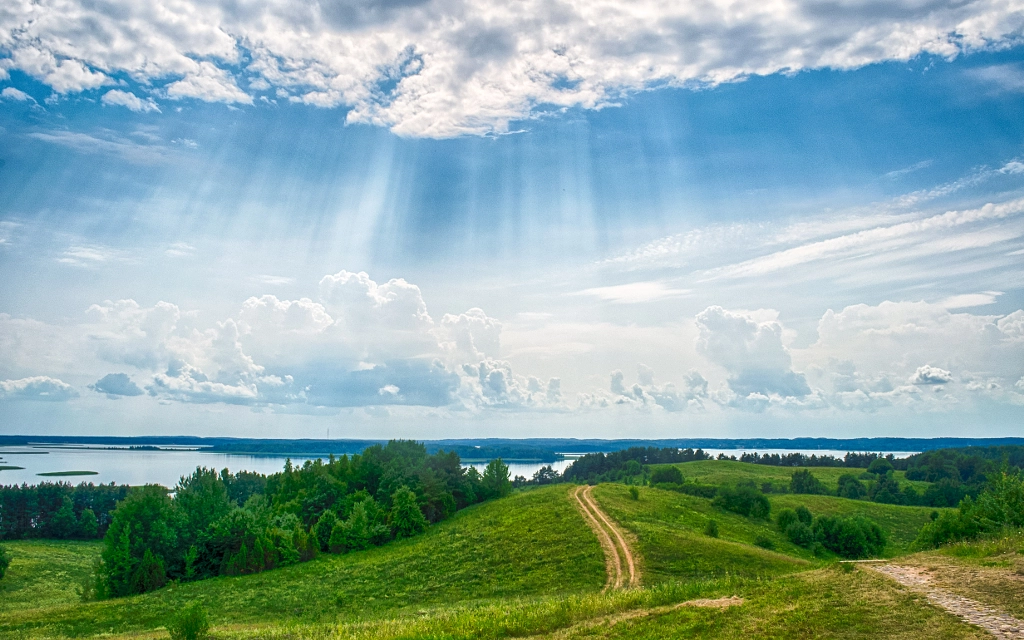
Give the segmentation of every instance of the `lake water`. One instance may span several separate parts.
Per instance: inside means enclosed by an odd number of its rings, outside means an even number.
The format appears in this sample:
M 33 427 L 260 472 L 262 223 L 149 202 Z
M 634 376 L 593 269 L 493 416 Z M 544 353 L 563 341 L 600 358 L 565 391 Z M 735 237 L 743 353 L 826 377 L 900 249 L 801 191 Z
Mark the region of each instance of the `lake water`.
M 200 450 L 166 449 L 157 451 L 120 449 L 101 449 L 81 447 L 0 447 L 0 466 L 18 466 L 24 469 L 12 470 L 0 470 L 0 485 L 62 481 L 77 484 L 81 482 L 130 484 L 137 485 L 152 483 L 173 487 L 181 476 L 191 473 L 198 465 L 219 470 L 228 467 L 232 472 L 243 470 L 269 474 L 281 471 L 285 463 L 285 456 L 252 456 L 204 452 Z M 549 464 L 557 471 L 561 472 L 572 463 L 573 458 L 550 463 L 528 462 L 512 462 L 508 464 L 511 476 L 523 476 L 529 479 L 543 466 Z M 97 475 L 56 477 L 38 476 L 38 473 L 73 471 L 94 471 Z M 847 451 L 799 450 L 805 454 L 844 456 Z M 738 457 L 747 449 L 715 450 L 707 449 L 708 454 L 717 456 L 719 452 Z M 790 453 L 796 450 L 758 450 L 758 453 Z M 466 466 L 472 466 L 482 473 L 486 462 L 474 462 Z M 292 457 L 293 464 L 301 465 L 308 457 Z M 910 456 L 912 452 L 893 452 L 896 457 Z

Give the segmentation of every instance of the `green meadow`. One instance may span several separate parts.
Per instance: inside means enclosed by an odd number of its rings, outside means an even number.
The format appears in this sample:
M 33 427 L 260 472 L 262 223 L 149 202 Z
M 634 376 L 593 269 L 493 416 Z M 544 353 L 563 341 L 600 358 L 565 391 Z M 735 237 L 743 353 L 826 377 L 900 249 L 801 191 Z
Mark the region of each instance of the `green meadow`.
M 252 575 L 216 578 L 168 586 L 139 596 L 82 603 L 79 586 L 90 578 L 103 544 L 98 542 L 38 541 L 4 542 L 13 560 L 0 586 L 0 638 L 121 636 L 167 638 L 166 624 L 187 604 L 198 601 L 209 613 L 213 638 L 501 638 L 528 637 L 653 639 L 670 637 L 837 638 L 981 638 L 987 636 L 871 571 L 837 564 L 835 556 L 819 557 L 789 541 L 772 522 L 746 517 L 715 507 L 710 500 L 651 487 L 638 487 L 636 499 L 625 484 L 604 483 L 592 492 L 602 509 L 623 528 L 640 560 L 644 588 L 605 592 L 605 558 L 598 541 L 568 495 L 574 485 L 561 484 L 520 490 L 507 497 L 468 507 L 416 537 L 341 555 L 324 554 L 312 561 Z M 768 494 L 773 511 L 804 505 L 816 515 L 864 515 L 881 525 L 889 540 L 885 556 L 906 556 L 919 529 L 930 520 L 933 509 L 879 504 L 819 495 Z M 980 541 L 907 557 L 905 562 L 943 562 L 983 569 L 994 563 L 1015 571 L 1024 543 Z M 687 479 L 709 484 L 732 484 L 743 481 L 786 483 L 793 470 L 727 461 L 706 461 L 679 465 Z M 687 606 L 688 601 L 736 596 L 743 602 L 732 606 Z M 845 469 L 812 469 L 813 474 L 832 487 Z M 705 533 L 711 520 L 717 524 L 717 538 Z

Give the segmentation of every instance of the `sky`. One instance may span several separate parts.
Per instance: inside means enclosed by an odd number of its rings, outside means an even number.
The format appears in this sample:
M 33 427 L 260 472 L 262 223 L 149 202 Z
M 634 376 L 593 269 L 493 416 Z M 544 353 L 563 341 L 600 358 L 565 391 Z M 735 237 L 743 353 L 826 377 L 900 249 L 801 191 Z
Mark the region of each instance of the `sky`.
M 1020 436 L 1024 422 L 1024 6 L 1014 1 L 820 1 L 663 3 L 652 0 L 506 3 L 489 0 L 324 0 L 320 2 L 15 0 L 0 5 L 0 434 L 154 434 L 300 438 Z

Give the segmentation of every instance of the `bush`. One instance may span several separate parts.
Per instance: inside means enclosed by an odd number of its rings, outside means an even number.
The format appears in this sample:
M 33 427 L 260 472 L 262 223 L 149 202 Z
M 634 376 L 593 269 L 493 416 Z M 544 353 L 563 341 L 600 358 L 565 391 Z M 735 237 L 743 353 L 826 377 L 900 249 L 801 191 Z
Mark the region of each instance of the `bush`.
M 206 610 L 197 602 L 193 602 L 184 608 L 166 625 L 172 640 L 201 640 L 207 637 L 210 626 Z
M 791 493 L 804 494 L 827 494 L 828 490 L 822 482 L 812 474 L 809 470 L 804 469 L 793 472 L 791 479 L 789 488 Z
M 11 560 L 10 556 L 5 547 L 0 546 L 0 579 L 3 578 L 9 565 Z
M 803 505 L 799 505 L 795 510 L 796 515 L 798 520 L 810 527 L 812 523 L 812 515 L 808 508 Z
M 856 559 L 880 555 L 884 549 L 886 541 L 884 533 L 879 526 L 869 519 L 859 516 L 847 518 L 827 516 L 820 516 L 814 520 L 813 529 L 814 539 L 819 542 L 828 550 L 844 558 Z
M 637 501 L 639 500 L 639 489 L 634 486 L 629 486 L 629 494 L 632 500 Z
M 652 474 L 650 480 L 652 484 L 666 483 L 681 484 L 685 481 L 679 468 L 671 466 L 657 468 Z
M 992 478 L 985 489 L 975 501 L 966 496 L 961 502 L 957 511 L 944 513 L 936 519 L 925 525 L 915 541 L 917 548 L 933 548 L 948 543 L 975 539 L 984 533 L 995 531 L 1007 526 L 1017 527 L 1024 526 L 1024 478 L 1018 473 L 1011 474 L 1004 471 Z
M 714 538 L 719 538 L 719 529 L 717 521 L 713 520 L 709 520 L 704 530 L 705 535 Z
M 867 494 L 867 489 L 863 483 L 852 474 L 842 474 L 838 480 L 838 496 L 843 498 L 854 499 L 859 499 L 864 498 Z
M 771 505 L 767 498 L 755 488 L 747 485 L 741 485 L 736 487 L 720 487 L 713 501 L 713 505 L 751 518 L 769 519 Z
M 775 544 L 773 540 L 762 534 L 759 534 L 755 539 L 754 543 L 755 545 L 768 550 L 775 550 Z
M 794 521 L 785 529 L 784 533 L 790 541 L 799 546 L 805 547 L 809 547 L 815 543 L 815 537 L 812 528 L 800 521 Z
M 776 515 L 776 523 L 780 531 L 785 532 L 789 526 L 799 521 L 796 513 L 793 509 L 785 508 Z

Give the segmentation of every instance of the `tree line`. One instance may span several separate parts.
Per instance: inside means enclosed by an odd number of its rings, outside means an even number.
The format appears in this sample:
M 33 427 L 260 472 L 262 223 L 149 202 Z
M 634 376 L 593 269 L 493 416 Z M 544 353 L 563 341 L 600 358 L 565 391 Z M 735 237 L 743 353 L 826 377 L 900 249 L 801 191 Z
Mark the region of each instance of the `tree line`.
M 413 536 L 471 504 L 508 494 L 512 487 L 507 466 L 499 458 L 490 462 L 483 473 L 463 468 L 458 454 L 441 451 L 430 456 L 422 444 L 408 441 L 395 441 L 369 447 L 361 454 L 308 461 L 297 467 L 287 460 L 283 471 L 267 476 L 244 472 L 236 474 L 199 467 L 190 476 L 183 476 L 173 490 L 157 485 L 130 488 L 112 512 L 90 598 L 119 597 L 158 589 L 172 580 L 191 581 L 221 575 L 242 575 L 311 560 L 321 553 L 343 553 Z

